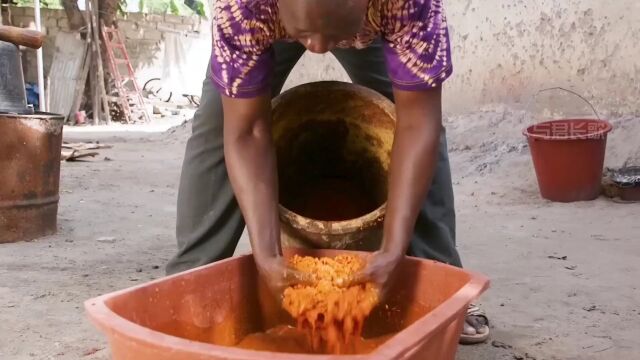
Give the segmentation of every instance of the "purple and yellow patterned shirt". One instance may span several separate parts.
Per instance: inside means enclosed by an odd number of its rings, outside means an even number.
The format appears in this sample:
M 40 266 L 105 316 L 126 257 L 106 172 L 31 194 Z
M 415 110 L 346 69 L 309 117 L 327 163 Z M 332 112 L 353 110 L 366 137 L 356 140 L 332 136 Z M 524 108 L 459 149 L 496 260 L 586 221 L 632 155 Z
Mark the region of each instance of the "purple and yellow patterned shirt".
M 440 85 L 452 72 L 449 38 L 442 0 L 369 0 L 367 14 L 362 28 L 352 40 L 339 43 L 338 47 L 364 48 L 379 37 L 383 39 L 384 52 L 389 76 L 395 88 L 412 91 L 428 89 Z M 214 12 L 213 47 L 211 66 L 214 82 L 221 92 L 229 97 L 242 98 L 254 97 L 264 92 L 270 85 L 271 72 L 274 64 L 274 56 L 271 46 L 276 40 L 292 40 L 287 34 L 279 19 L 277 0 L 215 0 Z

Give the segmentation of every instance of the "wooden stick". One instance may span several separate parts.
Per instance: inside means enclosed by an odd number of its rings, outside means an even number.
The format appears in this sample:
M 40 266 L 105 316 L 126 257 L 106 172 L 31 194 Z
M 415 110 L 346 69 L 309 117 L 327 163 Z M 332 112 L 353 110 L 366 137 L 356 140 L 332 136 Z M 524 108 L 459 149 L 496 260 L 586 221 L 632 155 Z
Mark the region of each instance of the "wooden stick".
M 92 88 L 92 92 L 93 100 L 92 98 L 93 116 L 93 125 L 99 125 L 100 116 L 101 111 L 100 90 L 98 83 L 98 77 L 96 71 L 92 71 L 92 82 L 91 86 Z M 95 43 L 94 45 L 93 54 L 92 58 L 94 67 L 96 62 L 96 54 Z
M 76 85 L 74 93 L 74 101 L 72 105 L 69 113 L 66 120 L 73 118 L 75 121 L 75 115 L 79 110 L 82 104 L 82 100 L 83 100 L 89 71 L 92 61 L 92 52 L 90 46 L 86 46 L 84 53 L 84 59 L 82 68 L 80 78 L 76 80 Z
M 98 155 L 100 154 L 97 152 L 83 152 L 76 150 L 72 150 L 68 151 L 66 150 L 62 150 L 61 153 L 61 161 L 73 161 L 86 157 L 94 157 Z
M 44 35 L 39 31 L 10 26 L 0 25 L 0 40 L 3 41 L 10 42 L 16 45 L 26 46 L 34 49 L 38 49 L 42 46 L 44 39 Z
M 12 26 L 12 15 L 11 8 L 8 3 L 6 4 L 2 3 L 1 5 L 0 3 L 0 25 L 5 25 Z
M 51 78 L 49 77 L 50 76 L 46 77 L 46 93 L 45 91 L 46 99 L 46 103 L 45 110 L 50 112 L 50 90 L 51 86 L 50 82 Z
M 96 56 L 95 52 L 96 52 L 95 42 L 93 39 L 93 32 L 94 28 L 92 24 L 92 20 L 93 16 L 92 13 L 91 0 L 85 0 L 85 7 L 87 14 L 87 29 L 86 40 L 88 44 L 90 50 L 92 54 L 91 57 L 91 64 L 90 68 L 93 68 L 93 64 L 95 63 Z M 90 95 L 92 100 L 93 116 L 93 125 L 99 125 L 100 106 L 98 90 L 97 83 L 97 76 L 96 71 L 91 71 L 90 82 Z
M 98 87 L 100 95 L 100 100 L 103 107 L 106 124 L 110 124 L 111 121 L 109 109 L 108 96 L 105 86 L 104 71 L 101 53 L 100 38 L 101 29 L 100 31 L 100 21 L 98 20 L 99 8 L 98 0 L 92 0 L 92 20 L 94 40 L 97 50 L 97 56 L 96 60 L 97 64 L 97 69 Z

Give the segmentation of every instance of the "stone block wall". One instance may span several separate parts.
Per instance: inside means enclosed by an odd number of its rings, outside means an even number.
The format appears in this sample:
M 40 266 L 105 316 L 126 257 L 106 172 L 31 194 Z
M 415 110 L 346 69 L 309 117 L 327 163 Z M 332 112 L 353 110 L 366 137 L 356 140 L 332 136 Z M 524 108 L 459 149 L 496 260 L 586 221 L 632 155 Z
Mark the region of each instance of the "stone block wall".
M 133 66 L 136 70 L 139 82 L 143 82 L 152 77 L 159 77 L 162 71 L 163 43 L 166 34 L 172 32 L 188 33 L 205 38 L 210 37 L 209 21 L 198 16 L 179 16 L 168 14 L 163 15 L 154 14 L 130 13 L 125 17 L 119 17 L 118 26 L 125 39 L 125 43 Z M 45 73 L 47 75 L 53 57 L 56 35 L 62 31 L 69 31 L 68 21 L 64 10 L 50 9 L 41 9 L 42 30 L 46 36 L 43 52 Z M 35 28 L 34 17 L 34 9 L 30 7 L 11 7 L 11 17 L 13 26 L 28 28 Z M 35 51 L 28 49 L 23 49 L 23 61 L 25 73 L 25 81 L 37 83 L 37 75 Z

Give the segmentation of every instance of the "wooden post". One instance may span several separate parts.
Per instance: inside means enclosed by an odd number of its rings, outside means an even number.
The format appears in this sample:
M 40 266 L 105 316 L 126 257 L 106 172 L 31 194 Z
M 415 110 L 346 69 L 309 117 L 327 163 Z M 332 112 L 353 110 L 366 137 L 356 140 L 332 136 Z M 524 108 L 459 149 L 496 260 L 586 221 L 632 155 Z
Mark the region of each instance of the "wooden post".
M 0 25 L 7 25 L 11 26 L 12 24 L 12 17 L 10 5 L 9 3 L 3 3 L 1 4 L 0 5 Z
M 90 68 L 92 68 L 96 58 L 95 51 L 96 53 L 96 45 L 94 39 L 93 32 L 94 28 L 92 24 L 92 20 L 93 16 L 91 2 L 90 0 L 85 0 L 85 6 L 87 19 L 87 29 L 86 40 L 91 53 L 91 64 Z M 97 83 L 97 76 L 96 71 L 90 71 L 90 93 L 93 111 L 93 125 L 99 125 L 100 109 L 100 104 Z
M 50 87 L 50 77 L 45 77 L 46 85 L 46 93 L 45 91 L 46 99 L 46 105 L 45 107 L 46 111 L 50 111 L 50 91 L 49 93 Z
M 93 100 L 93 107 L 94 117 L 93 121 L 94 125 L 98 125 L 100 117 L 104 117 L 105 121 L 108 125 L 111 121 L 107 94 L 105 88 L 104 73 L 101 55 L 100 36 L 100 31 L 98 19 L 98 0 L 85 0 L 86 7 L 88 14 L 87 29 L 88 27 L 87 40 L 90 42 L 92 51 L 91 62 L 93 71 L 91 71 L 91 92 Z
M 101 30 L 100 21 L 98 20 L 99 8 L 98 0 L 91 0 L 92 4 L 92 17 L 93 35 L 96 46 L 97 79 L 100 96 L 100 100 L 103 107 L 103 114 L 106 124 L 110 124 L 111 121 L 109 108 L 108 95 L 106 91 L 104 75 L 103 63 L 101 55 L 101 43 L 100 38 Z
M 67 114 L 67 119 L 75 119 L 76 114 L 79 110 L 81 106 L 85 91 L 87 79 L 92 62 L 92 51 L 90 47 L 91 46 L 87 46 L 84 53 L 84 59 L 79 81 L 77 81 L 76 86 L 74 93 L 74 101 L 71 107 L 69 114 Z

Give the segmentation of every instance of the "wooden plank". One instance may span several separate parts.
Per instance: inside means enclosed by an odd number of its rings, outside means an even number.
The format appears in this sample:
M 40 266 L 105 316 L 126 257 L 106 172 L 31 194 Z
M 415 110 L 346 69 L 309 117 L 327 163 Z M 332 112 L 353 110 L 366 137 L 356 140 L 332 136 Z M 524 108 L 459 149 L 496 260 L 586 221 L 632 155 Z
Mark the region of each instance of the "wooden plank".
M 79 110 L 82 104 L 84 98 L 87 80 L 89 72 L 92 62 L 92 52 L 90 47 L 85 45 L 84 50 L 82 71 L 78 81 L 77 81 L 75 90 L 73 103 L 71 108 L 69 114 L 67 114 L 67 119 L 75 119 L 75 115 Z

